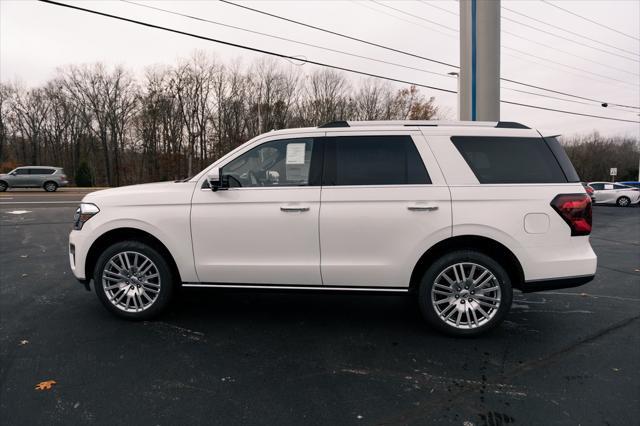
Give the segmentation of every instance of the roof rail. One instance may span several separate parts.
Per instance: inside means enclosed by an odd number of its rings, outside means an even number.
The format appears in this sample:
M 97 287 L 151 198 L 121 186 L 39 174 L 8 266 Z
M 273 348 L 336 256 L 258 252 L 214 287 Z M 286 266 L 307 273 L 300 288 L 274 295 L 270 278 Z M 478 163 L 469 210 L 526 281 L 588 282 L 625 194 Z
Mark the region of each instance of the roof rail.
M 498 128 L 522 129 L 529 129 L 531 128 L 520 123 L 514 122 L 507 122 L 499 121 L 495 127 Z
M 332 121 L 318 126 L 318 128 L 331 128 L 346 127 L 350 127 L 349 123 L 346 121 Z
M 418 127 L 421 126 L 425 127 L 440 126 L 481 127 L 507 128 L 512 129 L 531 129 L 521 123 L 501 121 L 500 122 L 490 121 L 449 121 L 427 120 L 377 120 L 375 121 L 337 121 L 329 122 L 317 127 L 320 128 L 339 128 L 354 127 L 377 126 L 403 126 L 407 127 L 412 126 Z

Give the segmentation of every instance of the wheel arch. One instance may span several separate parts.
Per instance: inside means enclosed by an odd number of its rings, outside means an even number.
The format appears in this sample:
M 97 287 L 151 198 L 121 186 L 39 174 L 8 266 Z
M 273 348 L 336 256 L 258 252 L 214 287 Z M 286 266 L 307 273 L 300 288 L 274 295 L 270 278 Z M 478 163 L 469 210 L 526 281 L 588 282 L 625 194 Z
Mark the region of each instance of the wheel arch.
M 429 266 L 437 259 L 450 251 L 467 249 L 479 251 L 491 257 L 504 266 L 508 273 L 514 288 L 520 289 L 524 281 L 524 272 L 521 264 L 513 252 L 503 244 L 491 238 L 475 235 L 461 235 L 448 238 L 437 243 L 427 250 L 420 258 L 413 269 L 410 280 L 410 288 L 413 292 L 418 287 L 421 277 Z
M 111 245 L 123 241 L 130 240 L 142 242 L 152 247 L 160 253 L 167 261 L 172 272 L 175 284 L 179 285 L 181 281 L 179 270 L 175 261 L 169 250 L 158 238 L 147 232 L 140 229 L 127 227 L 116 228 L 106 232 L 96 239 L 92 244 L 87 254 L 85 265 L 85 277 L 91 279 L 97 261 L 103 251 Z

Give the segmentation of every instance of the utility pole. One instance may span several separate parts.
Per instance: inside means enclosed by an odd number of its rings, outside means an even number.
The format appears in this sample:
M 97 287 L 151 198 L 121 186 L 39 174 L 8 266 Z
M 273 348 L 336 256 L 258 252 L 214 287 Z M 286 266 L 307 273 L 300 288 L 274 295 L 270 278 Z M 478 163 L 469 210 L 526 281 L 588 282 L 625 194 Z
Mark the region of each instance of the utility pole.
M 459 119 L 465 121 L 500 121 L 500 10 L 501 4 L 500 0 L 459 0 L 460 8 L 460 70 L 458 99 L 460 115 Z

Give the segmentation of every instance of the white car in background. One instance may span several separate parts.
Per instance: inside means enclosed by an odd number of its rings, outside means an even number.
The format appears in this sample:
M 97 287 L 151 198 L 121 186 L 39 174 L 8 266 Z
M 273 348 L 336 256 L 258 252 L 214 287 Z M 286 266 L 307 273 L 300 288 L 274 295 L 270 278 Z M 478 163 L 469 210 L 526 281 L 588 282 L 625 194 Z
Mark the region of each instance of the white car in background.
M 627 207 L 640 201 L 640 189 L 620 184 L 607 182 L 590 182 L 588 185 L 594 190 L 595 202 L 597 203 L 610 204 L 615 204 L 621 207 Z

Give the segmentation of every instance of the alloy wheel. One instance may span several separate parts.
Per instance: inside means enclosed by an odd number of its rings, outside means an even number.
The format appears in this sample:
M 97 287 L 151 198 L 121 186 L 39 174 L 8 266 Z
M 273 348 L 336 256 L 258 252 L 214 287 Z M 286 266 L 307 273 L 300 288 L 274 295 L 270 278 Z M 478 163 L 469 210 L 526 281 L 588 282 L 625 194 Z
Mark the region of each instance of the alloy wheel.
M 439 319 L 448 325 L 460 329 L 470 329 L 479 327 L 489 322 L 497 314 L 501 301 L 501 287 L 494 273 L 485 267 L 476 263 L 468 262 L 460 262 L 447 267 L 437 276 L 431 290 L 432 304 Z
M 112 256 L 105 265 L 102 275 L 102 285 L 107 298 L 112 305 L 125 312 L 141 312 L 149 308 L 156 301 L 161 290 L 161 280 L 158 268 L 150 258 L 141 253 L 133 251 L 124 251 Z

